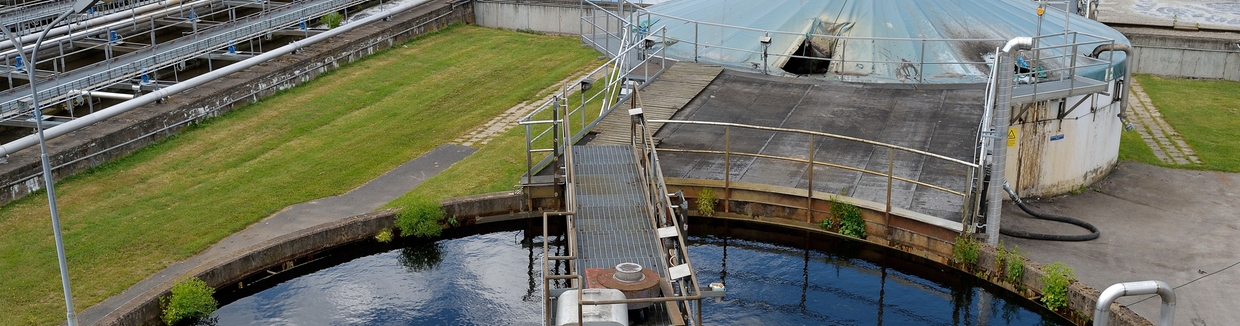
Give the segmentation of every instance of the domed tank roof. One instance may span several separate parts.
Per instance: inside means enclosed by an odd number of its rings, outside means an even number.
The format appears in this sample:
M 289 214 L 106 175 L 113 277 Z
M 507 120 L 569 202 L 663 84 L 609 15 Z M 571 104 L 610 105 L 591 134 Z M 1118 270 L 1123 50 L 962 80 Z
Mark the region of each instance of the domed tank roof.
M 667 26 L 667 54 L 675 58 L 704 61 L 741 69 L 774 74 L 816 76 L 866 82 L 939 83 L 976 83 L 985 81 L 991 70 L 987 63 L 997 48 L 1009 39 L 1020 36 L 1039 36 L 1036 46 L 1042 50 L 1019 53 L 1028 68 L 1046 70 L 1050 76 L 1074 74 L 1100 80 L 1123 74 L 1124 54 L 1107 52 L 1098 59 L 1086 58 L 1099 44 L 1130 44 L 1122 34 L 1100 23 L 1050 7 L 1039 17 L 1037 3 L 1026 0 L 951 0 L 929 1 L 907 0 L 674 0 L 647 7 L 648 14 L 638 15 L 637 21 L 651 31 Z M 770 36 L 765 63 L 761 38 Z M 799 58 L 793 56 L 826 58 L 822 60 Z

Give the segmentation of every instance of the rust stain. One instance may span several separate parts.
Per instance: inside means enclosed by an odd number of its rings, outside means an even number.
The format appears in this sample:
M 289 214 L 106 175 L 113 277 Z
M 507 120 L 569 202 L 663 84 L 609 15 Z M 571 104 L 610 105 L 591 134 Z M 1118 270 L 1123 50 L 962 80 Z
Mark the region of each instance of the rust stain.
M 1042 162 L 1045 157 L 1044 150 L 1045 143 L 1044 139 L 1048 136 L 1045 128 L 1041 128 L 1036 121 L 1045 119 L 1048 115 L 1047 102 L 1040 102 L 1022 106 L 1021 110 L 1026 112 L 1024 116 L 1016 117 L 1020 130 L 1019 140 L 1018 167 L 1017 181 L 1015 185 L 1019 193 L 1027 193 L 1036 188 L 1040 181 L 1042 170 Z

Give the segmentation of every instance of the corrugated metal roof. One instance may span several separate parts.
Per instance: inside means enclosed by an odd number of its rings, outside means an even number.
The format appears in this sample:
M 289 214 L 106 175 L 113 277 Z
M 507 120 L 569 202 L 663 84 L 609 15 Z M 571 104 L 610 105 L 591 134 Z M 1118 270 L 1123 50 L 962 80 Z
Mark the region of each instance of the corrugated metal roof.
M 826 31 L 851 38 L 824 45 L 825 37 L 812 38 L 813 45 L 831 53 L 832 60 L 827 77 L 861 81 L 892 82 L 971 83 L 984 81 L 989 71 L 985 57 L 1006 40 L 1018 36 L 1037 36 L 1040 22 L 1042 35 L 1063 34 L 1066 14 L 1060 10 L 1048 8 L 1039 23 L 1036 2 L 1021 0 L 947 0 L 939 1 L 895 0 L 675 0 L 647 7 L 651 15 L 637 18 L 653 25 L 651 31 L 666 25 L 668 38 L 677 41 L 667 47 L 667 55 L 689 60 L 693 59 L 762 72 L 762 45 L 757 40 L 769 31 L 771 39 L 767 67 L 771 74 L 789 74 L 780 69 L 789 59 L 788 54 L 794 54 L 804 46 L 807 35 Z M 1077 39 L 1045 38 L 1039 40 L 1040 47 L 1105 40 L 1121 44 L 1130 43 L 1122 34 L 1100 23 L 1073 15 L 1068 22 Z M 1040 65 L 1049 70 L 1071 65 L 1071 60 L 1045 58 L 1062 56 L 1062 49 L 1038 51 Z M 1096 64 L 1089 68 L 1077 70 L 1075 74 L 1098 79 L 1106 78 L 1108 65 L 1078 57 L 1075 65 Z M 1123 53 L 1115 53 L 1113 77 L 1122 74 Z M 1076 46 L 1081 53 L 1089 54 L 1099 43 Z M 1033 53 L 1027 53 L 1026 61 L 1033 62 Z M 694 40 L 700 44 L 695 51 Z

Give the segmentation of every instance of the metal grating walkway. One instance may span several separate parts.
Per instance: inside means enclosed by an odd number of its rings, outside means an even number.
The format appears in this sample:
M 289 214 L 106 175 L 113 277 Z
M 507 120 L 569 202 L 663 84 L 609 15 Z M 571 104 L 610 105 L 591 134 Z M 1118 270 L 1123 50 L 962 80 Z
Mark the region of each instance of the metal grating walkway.
M 577 236 L 580 255 L 579 262 L 582 269 L 593 268 L 610 268 L 625 262 L 636 263 L 658 272 L 661 277 L 667 278 L 667 267 L 657 246 L 658 240 L 638 169 L 630 146 L 607 145 L 603 146 L 572 146 L 574 158 L 574 171 L 577 205 Z

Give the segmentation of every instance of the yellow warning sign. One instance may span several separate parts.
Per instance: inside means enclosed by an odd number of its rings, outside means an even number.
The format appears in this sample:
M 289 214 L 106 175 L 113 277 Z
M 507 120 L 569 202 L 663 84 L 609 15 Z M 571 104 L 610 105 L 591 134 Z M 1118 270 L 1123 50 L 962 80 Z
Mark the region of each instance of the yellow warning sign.
M 1015 146 L 1016 144 L 1018 133 L 1018 129 L 1016 128 L 1010 128 L 1007 134 L 1007 146 L 1010 147 Z

